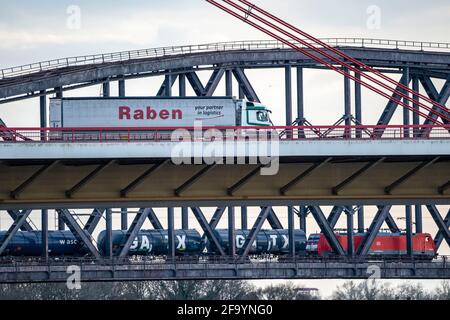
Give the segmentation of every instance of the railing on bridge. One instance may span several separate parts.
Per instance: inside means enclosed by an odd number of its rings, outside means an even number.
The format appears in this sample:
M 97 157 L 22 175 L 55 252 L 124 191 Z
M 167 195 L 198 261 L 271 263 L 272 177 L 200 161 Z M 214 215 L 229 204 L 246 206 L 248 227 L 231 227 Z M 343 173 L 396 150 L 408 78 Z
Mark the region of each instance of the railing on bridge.
M 176 142 L 181 141 L 201 141 L 206 142 L 211 141 L 238 140 L 261 141 L 273 140 L 277 136 L 281 141 L 293 140 L 407 140 L 450 139 L 450 125 L 441 126 L 431 125 L 388 125 L 386 126 L 291 126 L 261 127 L 155 127 L 130 128 L 126 127 L 118 128 L 14 128 L 0 127 L 0 143 L 30 143 L 43 142 L 47 143 L 112 142 L 166 141 Z
M 0 70 L 0 80 L 6 80 L 10 78 L 29 75 L 40 72 L 70 67 L 93 65 L 143 59 L 155 58 L 175 55 L 222 51 L 245 50 L 284 49 L 292 49 L 279 41 L 269 40 L 250 40 L 248 41 L 225 42 L 196 45 L 175 46 L 155 48 L 91 55 L 64 58 L 45 61 L 19 66 L 4 69 Z M 415 49 L 423 51 L 445 51 L 450 50 L 450 43 L 428 42 L 381 39 L 348 38 L 325 38 L 321 40 L 329 45 L 338 47 L 345 46 L 360 48 L 389 49 Z M 302 47 L 304 46 L 294 41 L 291 41 Z M 312 41 L 304 40 L 310 43 Z

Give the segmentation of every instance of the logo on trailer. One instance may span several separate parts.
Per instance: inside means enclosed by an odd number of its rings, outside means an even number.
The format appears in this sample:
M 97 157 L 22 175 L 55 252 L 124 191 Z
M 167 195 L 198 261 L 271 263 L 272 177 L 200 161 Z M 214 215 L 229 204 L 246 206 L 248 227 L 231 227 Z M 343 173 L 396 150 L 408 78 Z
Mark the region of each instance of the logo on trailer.
M 162 109 L 158 111 L 153 108 L 149 106 L 145 108 L 136 108 L 132 109 L 131 107 L 127 106 L 119 106 L 118 111 L 119 120 L 154 120 L 158 119 L 165 120 L 179 120 L 183 119 L 183 114 L 182 110 L 178 109 Z

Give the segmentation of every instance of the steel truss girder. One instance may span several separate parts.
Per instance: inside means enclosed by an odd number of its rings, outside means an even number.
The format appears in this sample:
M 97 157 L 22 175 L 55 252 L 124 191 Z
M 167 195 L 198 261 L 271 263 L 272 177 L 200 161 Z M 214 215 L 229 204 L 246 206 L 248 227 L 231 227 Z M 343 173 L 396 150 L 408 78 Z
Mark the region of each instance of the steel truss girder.
M 438 92 L 430 77 L 422 75 L 420 74 L 419 79 L 428 95 L 430 98 L 442 105 L 446 104 L 450 97 L 450 75 L 448 76 L 446 81 L 441 91 L 442 92 Z M 438 117 L 434 112 L 430 112 L 427 119 L 425 120 L 424 125 L 432 125 L 433 123 L 432 119 L 437 121 Z M 433 106 L 433 111 L 442 111 L 434 105 Z M 442 119 L 445 125 L 450 123 L 445 119 Z M 450 115 L 450 114 L 447 110 L 447 115 Z M 424 135 L 428 134 L 424 131 Z
M 367 255 L 373 242 L 379 231 L 383 223 L 386 219 L 392 206 L 383 206 L 385 207 L 380 207 L 377 213 L 370 226 L 367 234 L 364 238 L 357 251 L 357 256 L 363 256 Z
M 28 217 L 32 211 L 33 210 L 24 210 L 20 212 L 19 212 L 17 216 L 17 218 L 10 227 L 4 236 L 1 242 L 0 251 L 0 255 L 2 254 L 8 245 L 11 240 L 14 236 L 19 230 Z
M 225 211 L 226 207 L 218 207 L 214 213 L 209 223 L 210 228 L 213 230 L 216 228 L 222 217 Z M 203 244 L 204 243 L 207 237 L 206 233 L 204 233 L 202 237 Z
M 249 80 L 245 74 L 244 70 L 240 68 L 236 68 L 232 70 L 235 77 L 238 82 L 240 87 L 243 91 L 248 100 L 255 102 L 260 102 L 260 100 L 257 95 Z
M 450 246 L 450 236 L 449 223 L 448 219 L 450 218 L 450 210 L 445 219 L 444 221 L 439 211 L 435 205 L 426 205 L 426 206 L 437 226 L 439 230 L 437 237 L 445 239 L 448 245 Z M 442 242 L 442 240 L 440 240 L 440 244 L 439 242 L 438 244 L 435 238 L 435 243 L 437 248 Z
M 217 164 L 212 164 L 214 165 L 208 165 L 203 168 L 200 170 L 193 176 L 185 182 L 179 187 L 175 190 L 175 194 L 176 196 L 180 196 L 193 185 L 211 170 L 215 168 Z
M 268 216 L 267 219 L 268 223 L 270 224 L 272 229 L 283 229 L 283 226 L 277 215 L 273 209 L 273 207 L 270 207 L 270 211 Z M 265 207 L 261 207 L 262 210 Z
M 186 72 L 186 77 L 191 85 L 194 91 L 197 96 L 204 96 L 205 89 L 201 81 L 196 73 L 197 72 L 188 72 L 187 74 Z
M 205 88 L 204 95 L 208 97 L 213 96 L 213 95 L 219 84 L 222 78 L 225 73 L 225 69 L 215 69 L 212 74 Z
M 122 242 L 119 247 L 120 248 L 119 255 L 118 253 L 119 258 L 124 258 L 129 252 L 130 248 L 138 233 L 141 229 L 151 210 L 152 209 L 146 208 L 148 209 L 140 209 L 136 215 Z
M 79 225 L 67 209 L 58 209 L 57 211 L 61 216 L 65 223 L 73 234 L 78 240 L 80 245 L 85 245 L 91 253 L 96 259 L 100 259 L 100 255 L 97 249 L 92 242 L 85 231 Z
M 246 239 L 242 248 L 240 251 L 241 254 L 240 259 L 245 259 L 248 255 L 251 249 L 252 245 L 261 229 L 264 223 L 269 215 L 272 208 L 270 207 L 267 207 L 263 208 L 255 222 L 247 238 Z
M 149 208 L 147 209 L 140 209 L 143 210 L 148 210 L 147 216 L 150 222 L 155 230 L 163 230 L 164 228 L 158 218 L 153 209 Z
M 397 108 L 399 103 L 393 100 L 395 100 L 400 101 L 398 100 L 402 97 L 397 93 L 393 93 L 392 98 L 387 104 L 377 124 L 378 126 L 388 125 L 394 114 Z M 402 79 L 401 77 L 400 83 L 409 86 L 410 82 L 412 81 L 412 78 L 407 79 L 407 75 L 403 74 Z M 404 90 L 402 90 L 399 84 L 396 88 L 396 92 L 398 91 L 404 93 Z M 379 129 L 381 130 L 377 130 L 377 132 L 380 136 L 384 133 L 384 129 Z M 411 80 L 408 83 L 407 80 Z
M 33 183 L 40 177 L 47 172 L 57 165 L 60 161 L 54 161 L 50 164 L 42 166 L 39 170 L 38 170 L 29 178 L 25 181 L 23 183 L 10 193 L 10 195 L 13 199 L 17 199 L 23 191 L 27 188 Z
M 429 161 L 422 162 L 422 163 L 414 168 L 397 180 L 390 185 L 385 188 L 385 192 L 386 194 L 390 194 L 393 192 L 392 191 L 417 174 L 422 170 L 432 165 L 440 159 L 440 157 L 435 157 L 433 160 Z
M 84 230 L 88 232 L 90 234 L 92 234 L 100 221 L 106 209 L 101 209 L 97 208 L 93 210 L 93 211 L 89 218 L 84 227 Z
M 444 239 L 444 234 L 439 228 L 439 230 L 434 238 L 435 244 L 437 249 L 441 246 L 442 242 Z M 448 210 L 448 212 L 444 220 L 445 226 L 446 224 L 447 229 L 450 228 L 450 210 Z
M 19 217 L 21 213 L 19 210 L 7 210 L 7 212 L 13 220 L 14 221 L 16 221 Z M 32 226 L 25 220 L 22 224 L 20 228 L 21 231 L 25 231 L 30 232 L 34 230 Z
M 209 241 L 215 246 L 221 256 L 225 256 L 226 255 L 220 243 L 217 238 L 214 234 L 213 229 L 208 223 L 203 213 L 200 208 L 196 207 L 191 207 L 191 209 L 193 213 L 196 218 Z
M 329 223 L 325 217 L 325 216 L 320 208 L 313 206 L 309 206 L 308 208 L 311 213 L 316 221 L 331 247 L 335 253 L 342 256 L 345 255 L 345 251 L 337 239 L 333 231 L 333 227 Z
M 88 184 L 94 179 L 103 171 L 109 167 L 116 162 L 115 160 L 111 160 L 111 161 L 99 166 L 91 172 L 70 189 L 65 192 L 67 198 L 71 198 L 84 187 Z
M 169 74 L 171 75 L 166 75 L 166 77 L 161 85 L 160 89 L 158 91 L 157 96 L 160 97 L 166 96 L 167 86 L 168 80 L 167 82 L 167 77 L 171 78 L 170 79 L 170 88 L 172 88 L 178 77 L 178 75 L 174 74 Z
M 120 191 L 121 197 L 127 197 L 127 195 L 135 189 L 141 184 L 150 176 L 160 169 L 165 165 L 170 162 L 170 160 L 166 160 L 154 165 L 153 165 L 143 173 L 129 184 L 128 186 L 124 188 Z

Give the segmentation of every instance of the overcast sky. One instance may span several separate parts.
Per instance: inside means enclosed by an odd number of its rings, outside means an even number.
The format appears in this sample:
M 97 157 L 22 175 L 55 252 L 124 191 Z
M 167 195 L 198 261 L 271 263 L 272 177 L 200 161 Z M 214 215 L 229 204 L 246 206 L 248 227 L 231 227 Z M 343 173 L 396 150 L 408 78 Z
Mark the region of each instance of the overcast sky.
M 25 0 L 12 1 L 0 0 L 0 68 L 62 57 L 165 46 L 254 39 L 268 39 L 266 36 L 229 16 L 202 0 L 111 0 L 107 1 Z M 425 1 L 421 0 L 320 0 L 255 0 L 254 2 L 317 37 L 357 37 L 446 42 L 450 42 L 450 2 L 446 0 Z M 341 77 L 332 73 L 306 70 L 305 75 L 305 89 L 306 117 L 313 123 L 319 125 L 333 124 L 343 113 L 343 81 Z M 248 73 L 262 101 L 274 109 L 275 124 L 283 124 L 283 75 L 279 70 L 267 71 L 252 71 Z M 39 121 L 37 100 L 28 100 L 7 105 L 0 105 L 0 116 L 10 126 L 37 126 Z M 128 83 L 127 90 L 130 95 L 154 95 L 160 86 L 161 79 L 144 79 Z M 376 120 L 384 107 L 385 101 L 364 92 L 364 119 Z M 374 6 L 380 9 L 380 28 L 369 28 L 368 23 L 373 17 L 373 11 L 367 10 Z M 80 28 L 73 28 L 73 11 L 67 12 L 74 4 L 81 10 Z M 69 94 L 98 96 L 100 87 L 93 87 Z M 202 74 L 202 78 L 205 82 L 208 74 Z

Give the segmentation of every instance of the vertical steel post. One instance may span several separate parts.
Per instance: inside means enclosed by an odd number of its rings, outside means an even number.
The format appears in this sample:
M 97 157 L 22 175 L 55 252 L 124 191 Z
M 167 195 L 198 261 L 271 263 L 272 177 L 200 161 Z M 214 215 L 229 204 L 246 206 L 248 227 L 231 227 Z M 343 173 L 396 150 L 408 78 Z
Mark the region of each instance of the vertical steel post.
M 349 257 L 353 257 L 354 255 L 354 220 L 353 222 L 354 217 L 353 208 L 351 207 L 347 207 L 346 214 L 347 212 L 347 253 Z
M 307 215 L 307 210 L 305 206 L 300 206 L 299 210 L 300 214 L 300 229 L 304 231 L 306 234 L 307 230 L 307 219 L 306 221 Z
M 102 86 L 103 92 L 103 97 L 110 97 L 110 82 L 108 81 L 106 82 L 104 82 Z
M 178 76 L 179 82 L 179 96 L 182 97 L 186 97 L 186 75 L 184 74 L 179 74 L 179 78 Z
M 419 84 L 419 80 L 417 76 L 414 76 L 412 80 L 412 85 L 414 92 L 419 92 L 420 88 Z M 420 99 L 418 95 L 414 94 L 413 97 L 414 101 L 413 105 L 413 109 L 419 111 L 420 109 L 420 105 L 419 107 L 418 102 L 420 102 Z M 420 125 L 420 116 L 418 112 L 414 112 L 413 115 L 413 125 Z M 414 137 L 419 137 L 420 135 L 420 128 L 414 128 Z
M 352 117 L 351 108 L 351 85 L 350 78 L 346 77 L 344 79 L 344 111 L 345 125 L 347 126 L 351 126 L 351 115 Z M 349 72 L 348 68 L 344 68 L 344 70 L 347 74 Z
M 174 259 L 176 255 L 175 239 L 174 220 L 174 208 L 169 206 L 168 211 L 168 247 L 169 251 L 168 254 L 169 258 Z
M 416 234 L 421 233 L 423 233 L 423 221 L 422 206 L 420 205 L 416 205 L 415 208 L 415 222 L 416 226 L 415 231 L 416 229 Z
M 292 70 L 291 65 L 286 65 L 285 68 L 285 89 L 286 115 L 286 126 L 291 126 L 293 122 L 292 119 Z
M 64 216 L 60 213 L 56 213 L 57 215 L 58 227 L 58 231 L 64 231 L 65 229 L 65 225 L 63 217 Z
M 226 70 L 225 75 L 226 94 L 227 97 L 229 97 L 233 96 L 233 86 L 232 75 L 232 71 L 230 70 Z
M 56 89 L 55 87 L 56 97 L 56 98 L 61 99 L 63 98 L 63 92 L 62 87 L 57 87 Z
M 358 210 L 358 232 L 360 233 L 364 233 L 365 231 L 365 223 L 364 219 L 365 217 L 365 213 L 364 206 L 360 206 Z
M 358 125 L 362 125 L 362 95 L 361 84 L 356 81 L 355 82 L 355 117 Z M 357 128 L 356 133 L 356 137 L 361 139 L 362 135 L 362 130 Z M 357 79 L 361 79 L 361 75 L 359 73 L 355 72 L 355 76 Z
M 107 246 L 106 255 L 109 259 L 112 259 L 113 255 L 112 233 L 112 210 L 113 209 L 109 208 L 107 209 L 106 210 L 106 242 Z
M 40 92 L 40 126 L 41 128 L 45 128 L 48 126 L 47 121 L 47 98 L 45 94 L 46 92 L 47 91 L 43 90 L 41 91 Z M 45 141 L 46 140 L 44 131 L 42 131 L 41 134 L 41 141 Z
M 246 206 L 242 206 L 241 209 L 241 229 L 243 230 L 247 230 L 248 228 L 248 208 Z
M 229 248 L 229 253 L 231 257 L 235 257 L 236 253 L 236 242 L 235 221 L 235 208 L 233 207 L 228 207 L 228 228 Z
M 188 211 L 188 207 L 183 207 L 181 208 L 182 218 L 182 229 L 184 230 L 188 230 L 189 228 L 189 220 Z
M 405 108 L 403 108 L 403 123 L 406 127 L 410 125 L 410 113 L 409 109 Z M 404 85 L 409 87 L 410 79 L 410 75 L 409 68 L 408 67 L 404 68 L 403 73 L 405 81 Z M 409 128 L 405 128 L 404 131 L 404 137 L 406 138 L 410 137 L 410 132 Z M 410 103 L 409 100 L 406 98 L 404 98 L 404 104 L 408 105 L 409 107 Z M 409 93 L 405 90 L 402 92 L 407 96 L 409 96 Z
M 303 69 L 301 66 L 297 66 L 297 119 L 299 123 L 299 124 L 303 125 L 305 117 L 304 108 L 304 84 Z
M 128 230 L 128 208 L 121 208 L 121 230 Z
M 411 257 L 413 256 L 413 240 L 412 221 L 412 206 L 407 206 L 405 207 L 406 215 L 406 233 L 407 251 L 407 255 Z
M 42 228 L 42 255 L 47 261 L 49 256 L 48 235 L 48 210 L 44 208 L 41 212 L 41 217 L 42 225 L 41 230 Z
M 295 256 L 295 246 L 294 227 L 295 229 L 294 220 L 294 209 L 292 206 L 288 206 L 288 230 L 289 236 L 288 234 L 289 248 L 289 255 L 294 258 Z
M 124 97 L 126 96 L 125 81 L 124 79 L 120 79 L 118 82 L 118 96 L 120 97 Z
M 167 97 L 171 97 L 172 95 L 172 75 L 169 74 L 165 76 L 165 89 L 164 87 L 165 92 L 165 96 Z

